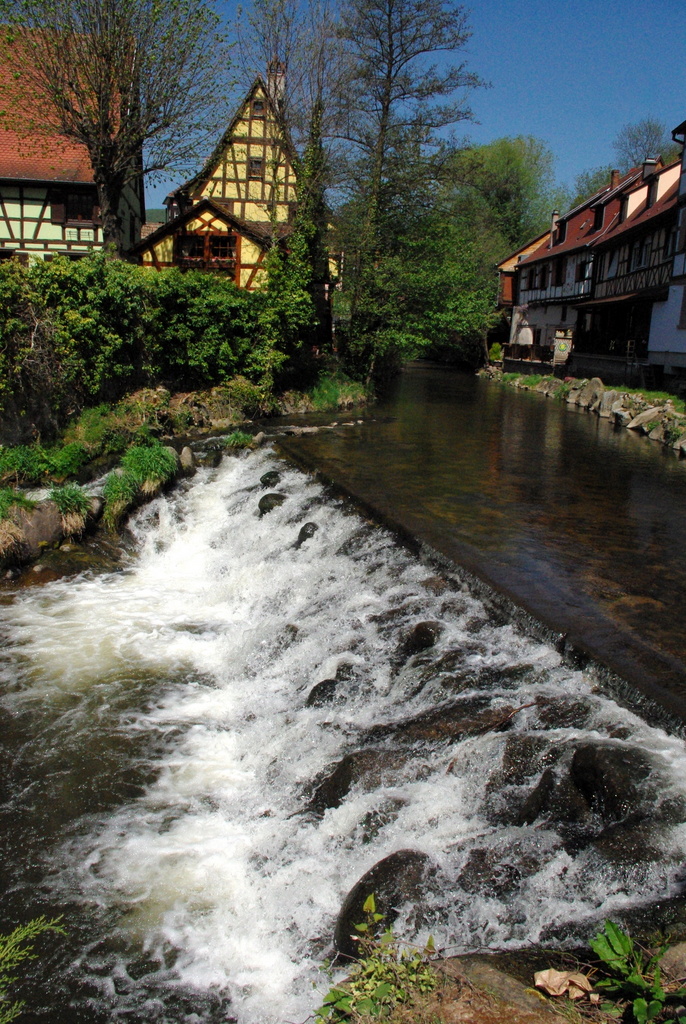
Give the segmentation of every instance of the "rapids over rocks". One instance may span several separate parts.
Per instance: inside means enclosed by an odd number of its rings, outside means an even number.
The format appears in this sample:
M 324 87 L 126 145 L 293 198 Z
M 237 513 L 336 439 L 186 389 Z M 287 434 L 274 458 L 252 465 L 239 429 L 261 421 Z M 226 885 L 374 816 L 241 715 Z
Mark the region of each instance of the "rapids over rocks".
M 422 855 L 418 900 L 401 908 L 396 928 L 454 952 L 556 940 L 583 941 L 601 917 L 678 892 L 686 845 L 686 754 L 683 741 L 652 727 L 599 691 L 593 671 L 570 668 L 553 645 L 530 636 L 479 596 L 459 570 L 428 564 L 310 477 L 266 449 L 201 470 L 190 485 L 153 501 L 131 523 L 139 550 L 122 571 L 90 574 L 8 594 L 0 609 L 2 632 L 3 921 L 64 912 L 68 935 L 36 969 L 25 992 L 35 1021 L 239 1022 L 246 1024 L 304 1020 L 317 1002 L 318 964 L 328 953 L 340 908 L 354 884 L 378 862 L 404 849 Z M 285 498 L 260 516 L 259 499 L 275 490 Z

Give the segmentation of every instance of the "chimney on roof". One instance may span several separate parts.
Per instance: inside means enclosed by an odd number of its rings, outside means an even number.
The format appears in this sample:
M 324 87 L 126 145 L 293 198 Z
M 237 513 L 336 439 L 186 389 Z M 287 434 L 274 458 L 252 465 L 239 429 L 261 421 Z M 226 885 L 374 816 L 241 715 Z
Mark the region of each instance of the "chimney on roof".
M 286 65 L 275 57 L 268 63 L 267 70 L 267 91 L 269 96 L 273 103 L 279 107 L 282 105 L 285 88 L 285 83 Z
M 555 238 L 557 225 L 560 218 L 559 211 L 555 209 L 552 213 L 551 218 L 550 234 L 549 245 L 550 249 L 555 243 Z
M 620 179 L 620 171 L 617 169 L 612 169 L 610 177 L 610 188 L 613 189 L 617 187 L 619 183 Z
M 654 158 L 646 158 L 643 163 L 642 172 L 642 177 L 644 181 L 652 175 L 656 170 L 658 163 L 658 159 Z

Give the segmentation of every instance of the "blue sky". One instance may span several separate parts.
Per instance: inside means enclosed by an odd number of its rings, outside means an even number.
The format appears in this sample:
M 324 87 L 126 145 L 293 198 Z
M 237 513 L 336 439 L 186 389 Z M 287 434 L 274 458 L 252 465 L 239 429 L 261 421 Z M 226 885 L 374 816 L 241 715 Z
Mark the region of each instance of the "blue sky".
M 506 135 L 533 135 L 545 141 L 555 154 L 557 179 L 568 185 L 578 172 L 613 161 L 612 141 L 623 125 L 650 116 L 664 122 L 670 129 L 686 119 L 686 4 L 681 0 L 506 0 L 466 0 L 473 32 L 464 55 L 469 66 L 493 87 L 474 91 L 470 102 L 478 124 L 464 123 L 464 134 L 478 145 Z M 170 186 L 146 187 L 147 207 L 158 207 Z

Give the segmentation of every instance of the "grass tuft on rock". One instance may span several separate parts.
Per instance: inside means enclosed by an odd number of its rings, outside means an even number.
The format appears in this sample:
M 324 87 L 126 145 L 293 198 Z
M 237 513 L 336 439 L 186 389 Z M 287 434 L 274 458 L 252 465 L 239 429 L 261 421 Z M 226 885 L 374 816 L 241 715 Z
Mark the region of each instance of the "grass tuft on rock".
M 113 471 L 106 479 L 103 491 L 103 498 L 105 502 L 103 517 L 103 524 L 112 531 L 117 529 L 125 512 L 132 507 L 137 498 L 139 490 L 138 482 L 131 473 L 120 471 Z
M 138 445 L 131 448 L 126 452 L 122 460 L 122 469 L 135 481 L 141 492 L 147 496 L 155 495 L 166 482 L 173 478 L 177 470 L 177 459 L 174 452 L 158 443 L 146 445 Z
M 252 435 L 242 431 L 237 430 L 228 435 L 224 440 L 224 446 L 233 449 L 241 449 L 249 447 L 253 440 Z
M 64 534 L 69 537 L 82 533 L 85 527 L 87 514 L 90 510 L 91 497 L 77 484 L 68 484 L 63 486 L 52 488 L 49 495 L 50 500 L 54 501 L 60 512 Z

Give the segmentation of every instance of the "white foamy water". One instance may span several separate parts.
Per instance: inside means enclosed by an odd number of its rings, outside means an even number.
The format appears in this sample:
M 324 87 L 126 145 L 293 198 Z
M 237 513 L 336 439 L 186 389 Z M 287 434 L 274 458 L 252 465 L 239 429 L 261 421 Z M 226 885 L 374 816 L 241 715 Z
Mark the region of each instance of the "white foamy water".
M 304 1020 L 317 1003 L 312 989 L 343 898 L 360 876 L 386 855 L 407 847 L 428 854 L 441 870 L 440 896 L 429 897 L 428 919 L 419 928 L 453 951 L 536 941 L 556 926 L 583 923 L 672 891 L 686 847 L 686 829 L 676 811 L 659 830 L 660 858 L 614 858 L 592 843 L 576 843 L 549 823 L 519 824 L 511 810 L 534 788 L 547 764 L 563 763 L 582 741 L 651 754 L 661 775 L 660 792 L 675 801 L 686 795 L 684 742 L 653 728 L 595 691 L 593 677 L 565 667 L 554 649 L 493 620 L 460 580 L 446 589 L 424 585 L 434 572 L 303 474 L 264 451 L 203 471 L 188 491 L 157 500 L 140 513 L 134 525 L 141 552 L 125 572 L 60 582 L 20 594 L 0 611 L 7 642 L 2 664 L 7 714 L 36 725 L 27 745 L 66 804 L 46 846 L 44 891 L 92 921 L 92 938 L 73 953 L 67 976 L 95 1015 L 162 1021 L 220 1021 L 229 1013 L 245 1024 Z M 341 757 L 364 746 L 392 750 L 404 745 L 391 735 L 368 737 L 371 727 L 402 723 L 433 708 L 479 696 L 506 715 L 516 708 L 511 729 L 462 739 L 412 739 L 376 786 L 355 785 L 338 805 L 315 814 L 309 807 L 314 785 Z M 409 660 L 397 656 L 403 637 L 420 621 L 441 623 L 437 646 Z M 531 759 L 530 769 L 507 774 L 515 740 L 534 741 L 535 751 L 563 751 L 561 762 Z M 270 468 L 280 471 L 284 505 L 259 519 L 260 476 Z M 312 686 L 339 673 L 336 703 L 306 706 Z M 304 521 L 316 522 L 319 530 L 297 550 L 294 543 Z M 408 907 L 398 925 L 412 931 Z

